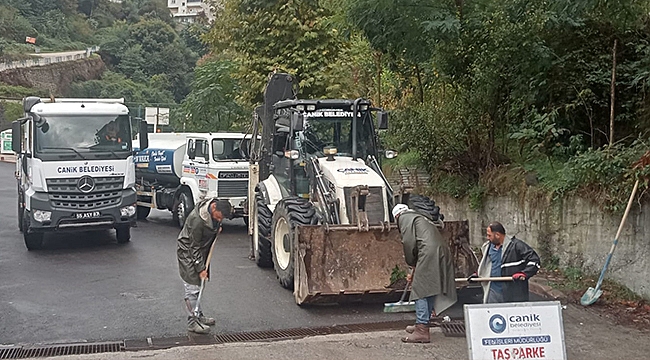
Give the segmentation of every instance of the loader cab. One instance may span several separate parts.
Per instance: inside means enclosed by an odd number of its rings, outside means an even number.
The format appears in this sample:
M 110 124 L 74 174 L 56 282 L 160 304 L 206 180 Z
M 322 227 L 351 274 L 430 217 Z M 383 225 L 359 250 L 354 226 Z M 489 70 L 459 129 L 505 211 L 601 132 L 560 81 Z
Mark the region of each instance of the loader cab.
M 272 172 L 278 181 L 282 189 L 293 195 L 305 198 L 310 196 L 310 182 L 305 161 L 312 157 L 322 158 L 333 152 L 335 157 L 347 157 L 366 161 L 369 156 L 377 157 L 377 136 L 374 124 L 373 110 L 369 101 L 357 101 L 355 118 L 355 102 L 348 100 L 286 100 L 275 104 L 274 121 L 275 127 L 273 139 Z M 356 130 L 356 137 L 352 132 Z

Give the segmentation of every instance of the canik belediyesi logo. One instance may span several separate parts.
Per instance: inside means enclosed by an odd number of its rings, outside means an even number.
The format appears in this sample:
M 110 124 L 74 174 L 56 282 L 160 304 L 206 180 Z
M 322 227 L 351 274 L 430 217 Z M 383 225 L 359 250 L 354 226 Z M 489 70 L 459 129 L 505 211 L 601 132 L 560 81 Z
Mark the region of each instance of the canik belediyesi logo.
M 506 328 L 506 321 L 504 317 L 499 314 L 494 314 L 489 320 L 489 326 L 491 330 L 495 333 L 502 333 Z

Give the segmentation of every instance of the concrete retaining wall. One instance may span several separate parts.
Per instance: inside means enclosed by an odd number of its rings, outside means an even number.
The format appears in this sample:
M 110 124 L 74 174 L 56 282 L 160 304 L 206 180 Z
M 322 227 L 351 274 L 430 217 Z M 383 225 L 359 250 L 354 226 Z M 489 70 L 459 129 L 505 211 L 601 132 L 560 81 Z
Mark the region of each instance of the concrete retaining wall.
M 579 198 L 568 198 L 552 202 L 542 199 L 517 199 L 505 197 L 487 197 L 482 210 L 471 210 L 466 200 L 458 200 L 446 197 L 434 197 L 448 220 L 469 220 L 472 246 L 480 246 L 485 239 L 485 229 L 490 221 L 499 221 L 503 223 L 509 235 L 514 235 L 530 244 L 543 256 L 542 263 L 555 256 L 562 267 L 572 266 L 577 267 L 588 273 L 599 275 L 613 241 L 623 214 L 606 214 L 587 201 Z M 628 217 L 606 276 L 624 285 L 650 300 L 650 204 L 640 205 L 636 202 Z

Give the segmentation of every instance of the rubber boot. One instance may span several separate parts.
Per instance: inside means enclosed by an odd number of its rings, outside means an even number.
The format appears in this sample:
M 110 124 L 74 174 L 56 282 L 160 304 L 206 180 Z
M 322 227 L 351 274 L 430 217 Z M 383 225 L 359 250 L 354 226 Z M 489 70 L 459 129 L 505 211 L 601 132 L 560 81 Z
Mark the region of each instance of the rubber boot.
M 416 324 L 414 327 L 414 332 L 410 335 L 406 337 L 402 338 L 402 342 L 409 343 L 430 343 L 430 338 L 429 327 L 424 324 Z
M 216 320 L 213 318 L 204 316 L 202 313 L 199 317 L 199 322 L 205 325 L 212 326 L 216 324 Z
M 416 327 L 416 325 L 408 325 L 407 327 L 406 325 L 405 331 L 410 334 L 411 334 L 415 331 Z M 428 325 L 424 325 L 428 328 L 430 328 L 430 326 Z
M 210 332 L 210 328 L 208 325 L 200 323 L 200 322 L 194 319 L 188 322 L 188 331 L 200 334 L 206 334 Z

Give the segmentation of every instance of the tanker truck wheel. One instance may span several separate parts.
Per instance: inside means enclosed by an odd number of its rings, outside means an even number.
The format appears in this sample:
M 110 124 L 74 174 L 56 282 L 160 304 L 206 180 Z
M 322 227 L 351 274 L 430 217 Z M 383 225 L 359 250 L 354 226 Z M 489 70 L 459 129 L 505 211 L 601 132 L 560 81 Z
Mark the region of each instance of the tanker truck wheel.
M 150 207 L 138 206 L 137 205 L 137 209 L 136 214 L 137 220 L 143 220 L 147 218 L 150 213 L 151 209 Z
M 292 290 L 294 289 L 294 263 L 296 255 L 295 252 L 294 228 L 299 225 L 312 225 L 317 223 L 316 212 L 311 203 L 304 199 L 296 197 L 291 197 L 278 203 L 273 214 L 271 238 L 273 242 L 273 262 L 279 281 L 283 287 Z
M 253 251 L 255 257 L 255 261 L 258 266 L 264 268 L 269 268 L 273 267 L 273 263 L 271 247 L 271 243 L 269 238 L 271 234 L 271 223 L 273 214 L 264 202 L 262 194 L 257 192 L 255 196 L 255 202 L 253 205 L 253 211 L 252 215 L 253 221 L 253 233 L 252 237 Z
M 433 200 L 426 196 L 420 195 L 410 195 L 409 198 L 408 204 L 411 209 L 424 213 L 428 215 L 435 221 L 440 220 L 444 220 L 444 215 L 440 213 L 440 209 Z
M 173 218 L 177 221 L 180 228 L 182 229 L 185 223 L 187 217 L 191 211 L 194 207 L 194 202 L 192 196 L 188 190 L 181 190 L 178 199 L 175 204 Z

